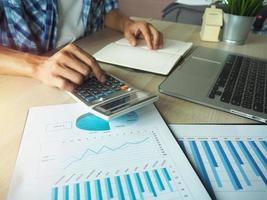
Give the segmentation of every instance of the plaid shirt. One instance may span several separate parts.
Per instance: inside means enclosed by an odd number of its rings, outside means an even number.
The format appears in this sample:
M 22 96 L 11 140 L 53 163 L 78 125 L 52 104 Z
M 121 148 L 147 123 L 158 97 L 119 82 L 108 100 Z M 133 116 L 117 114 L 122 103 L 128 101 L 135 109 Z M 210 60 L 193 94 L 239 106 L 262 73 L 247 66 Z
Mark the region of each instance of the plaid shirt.
M 58 0 L 0 0 L 0 45 L 27 52 L 36 53 L 43 53 L 52 49 L 55 48 L 57 40 L 58 10 Z M 94 32 L 103 27 L 104 14 L 118 7 L 118 0 L 83 0 L 82 20 L 86 29 L 85 34 Z

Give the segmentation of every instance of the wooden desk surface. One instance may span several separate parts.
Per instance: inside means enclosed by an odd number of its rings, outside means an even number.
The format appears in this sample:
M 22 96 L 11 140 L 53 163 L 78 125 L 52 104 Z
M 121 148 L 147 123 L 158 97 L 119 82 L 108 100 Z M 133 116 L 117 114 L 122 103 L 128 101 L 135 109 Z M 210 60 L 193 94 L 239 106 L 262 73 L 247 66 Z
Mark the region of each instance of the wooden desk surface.
M 27 115 L 28 109 L 34 106 L 39 106 L 55 104 L 72 103 L 74 102 L 68 94 L 57 89 L 48 87 L 35 80 L 21 77 L 0 76 L 0 200 L 5 199 L 8 189 L 15 163 Z M 253 121 L 230 114 L 185 101 L 164 95 L 158 92 L 158 86 L 166 77 L 164 76 L 141 72 L 112 66 L 103 63 L 103 68 L 109 72 L 128 82 L 138 88 L 155 93 L 160 94 L 160 99 L 156 104 L 162 115 L 168 123 L 254 123 Z M 199 35 L 200 27 L 196 26 L 170 23 L 153 20 L 148 20 L 163 32 L 166 38 L 194 42 L 195 45 L 222 49 L 263 58 L 267 58 L 267 38 L 251 34 L 245 46 L 239 46 L 229 45 L 222 43 L 210 43 L 200 41 Z M 119 33 L 109 30 L 105 30 L 78 41 L 75 43 L 90 53 L 94 53 L 105 45 L 122 37 Z

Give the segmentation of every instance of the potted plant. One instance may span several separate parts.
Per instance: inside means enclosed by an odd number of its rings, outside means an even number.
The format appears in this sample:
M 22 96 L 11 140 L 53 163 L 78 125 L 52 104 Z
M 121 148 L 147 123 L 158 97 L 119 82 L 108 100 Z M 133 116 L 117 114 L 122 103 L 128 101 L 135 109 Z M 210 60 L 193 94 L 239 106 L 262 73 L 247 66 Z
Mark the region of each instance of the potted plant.
M 223 9 L 224 13 L 224 18 L 223 37 L 223 41 L 241 45 L 244 44 L 251 29 L 253 23 L 257 14 L 264 6 L 264 1 L 266 0 L 222 0 L 221 2 L 221 6 L 219 6 Z

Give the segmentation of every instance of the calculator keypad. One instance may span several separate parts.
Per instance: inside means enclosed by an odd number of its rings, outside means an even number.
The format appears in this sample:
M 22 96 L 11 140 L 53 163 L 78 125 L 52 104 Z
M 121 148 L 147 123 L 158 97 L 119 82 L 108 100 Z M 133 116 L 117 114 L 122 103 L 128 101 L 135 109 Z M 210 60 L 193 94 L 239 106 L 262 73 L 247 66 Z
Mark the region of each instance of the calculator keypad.
M 106 75 L 106 79 L 107 79 L 105 83 L 100 83 L 95 76 L 91 76 L 87 81 L 80 86 L 75 89 L 73 93 L 79 98 L 86 102 L 88 104 L 93 104 L 102 101 L 107 97 L 118 92 L 123 91 L 130 91 L 131 89 L 127 84 L 109 75 Z

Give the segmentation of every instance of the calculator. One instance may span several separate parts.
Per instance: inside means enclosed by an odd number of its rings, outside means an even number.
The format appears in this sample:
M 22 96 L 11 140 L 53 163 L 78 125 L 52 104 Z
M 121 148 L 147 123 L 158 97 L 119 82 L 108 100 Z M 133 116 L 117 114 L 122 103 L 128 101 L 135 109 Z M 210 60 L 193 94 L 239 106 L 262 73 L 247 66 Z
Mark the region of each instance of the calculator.
M 91 113 L 101 118 L 106 120 L 110 120 L 117 117 L 127 113 L 135 110 L 153 102 L 157 101 L 159 97 L 143 91 L 137 89 L 131 86 L 125 82 L 107 73 L 106 78 L 106 82 L 102 83 L 92 74 L 83 84 L 78 87 L 72 92 L 70 94 L 75 100 L 88 108 Z

